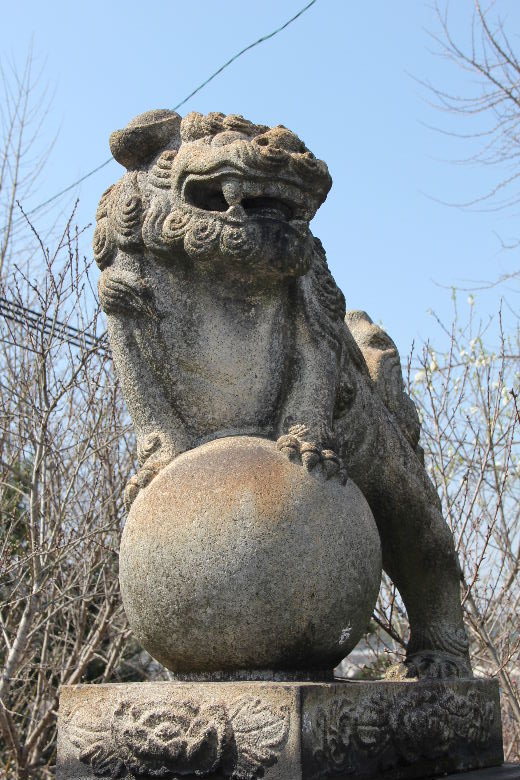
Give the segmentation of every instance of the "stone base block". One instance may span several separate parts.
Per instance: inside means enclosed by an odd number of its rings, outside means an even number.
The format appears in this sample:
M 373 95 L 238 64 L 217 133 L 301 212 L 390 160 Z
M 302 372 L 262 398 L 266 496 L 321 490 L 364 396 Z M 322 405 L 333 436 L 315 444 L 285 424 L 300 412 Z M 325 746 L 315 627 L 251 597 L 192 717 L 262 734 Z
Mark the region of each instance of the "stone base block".
M 520 763 L 508 763 L 500 766 L 491 767 L 465 772 L 462 776 L 459 774 L 451 774 L 443 778 L 443 780 L 520 780 Z
M 349 778 L 394 780 L 432 777 L 448 773 L 502 764 L 503 760 L 499 697 L 497 681 L 481 680 L 450 681 L 302 682 L 171 682 L 65 686 L 60 697 L 57 780 L 91 780 L 95 778 L 153 778 L 210 777 L 234 780 L 320 780 Z

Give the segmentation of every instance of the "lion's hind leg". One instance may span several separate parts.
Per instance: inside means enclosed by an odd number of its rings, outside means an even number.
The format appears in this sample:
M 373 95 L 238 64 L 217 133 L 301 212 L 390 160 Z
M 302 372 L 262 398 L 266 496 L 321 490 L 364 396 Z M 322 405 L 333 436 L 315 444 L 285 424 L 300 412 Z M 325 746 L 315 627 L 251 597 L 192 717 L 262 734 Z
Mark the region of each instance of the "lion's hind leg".
M 349 404 L 336 418 L 335 431 L 342 444 L 340 452 L 349 474 L 362 490 L 373 512 L 381 538 L 384 568 L 399 590 L 408 615 L 411 632 L 406 663 L 409 675 L 424 677 L 471 677 L 467 639 L 463 624 L 460 600 L 460 570 L 451 532 L 442 515 L 439 497 L 424 468 L 418 443 L 420 428 L 414 405 L 405 392 L 397 349 L 391 339 L 362 312 L 347 314 L 346 349 L 342 365 L 342 384 L 354 388 Z M 363 371 L 355 367 L 360 350 L 366 363 Z

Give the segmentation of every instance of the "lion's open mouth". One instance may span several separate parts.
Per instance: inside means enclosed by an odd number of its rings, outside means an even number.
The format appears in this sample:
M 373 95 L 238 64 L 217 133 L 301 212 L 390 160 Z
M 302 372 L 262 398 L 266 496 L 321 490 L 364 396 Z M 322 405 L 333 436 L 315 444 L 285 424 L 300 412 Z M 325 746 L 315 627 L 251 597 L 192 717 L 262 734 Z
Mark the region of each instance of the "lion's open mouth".
M 222 173 L 209 177 L 189 175 L 184 183 L 183 192 L 184 201 L 194 207 L 205 211 L 228 212 L 235 218 L 243 218 L 250 217 L 277 220 L 287 222 L 299 221 L 308 219 L 306 212 L 303 192 L 295 185 L 283 182 L 275 182 L 241 178 L 235 174 Z
M 244 199 L 241 204 L 245 211 L 250 216 L 268 217 L 288 221 L 292 220 L 293 212 L 291 207 L 279 199 L 265 196 L 258 196 Z

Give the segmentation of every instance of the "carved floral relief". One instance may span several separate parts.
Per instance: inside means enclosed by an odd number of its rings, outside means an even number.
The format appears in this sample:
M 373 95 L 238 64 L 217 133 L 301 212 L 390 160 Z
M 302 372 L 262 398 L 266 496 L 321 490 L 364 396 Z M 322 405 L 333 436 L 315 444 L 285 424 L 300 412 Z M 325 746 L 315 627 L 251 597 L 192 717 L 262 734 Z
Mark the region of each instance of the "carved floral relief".
M 92 711 L 84 707 L 74 708 L 67 721 L 67 736 L 78 750 L 80 762 L 91 766 L 94 776 L 110 779 L 152 777 L 170 779 L 187 776 L 203 777 L 217 772 L 233 780 L 252 780 L 263 775 L 265 768 L 274 765 L 287 740 L 289 728 L 289 714 L 286 707 L 274 709 L 254 696 L 243 695 L 230 704 L 221 702 L 196 702 L 190 699 L 179 700 L 172 704 L 149 702 L 134 703 L 124 700 L 117 705 L 109 721 L 105 718 L 93 717 Z
M 434 760 L 447 755 L 464 741 L 469 750 L 484 748 L 490 740 L 493 724 L 499 715 L 490 701 L 485 701 L 476 689 L 462 695 L 450 690 L 435 691 L 421 686 L 396 699 L 393 706 L 389 706 L 388 698 L 377 693 L 353 703 L 337 696 L 326 708 L 320 707 L 312 727 L 312 760 L 319 776 L 355 774 L 360 755 L 365 759 L 373 759 L 381 764 L 381 770 L 403 764 L 409 765 L 422 760 Z

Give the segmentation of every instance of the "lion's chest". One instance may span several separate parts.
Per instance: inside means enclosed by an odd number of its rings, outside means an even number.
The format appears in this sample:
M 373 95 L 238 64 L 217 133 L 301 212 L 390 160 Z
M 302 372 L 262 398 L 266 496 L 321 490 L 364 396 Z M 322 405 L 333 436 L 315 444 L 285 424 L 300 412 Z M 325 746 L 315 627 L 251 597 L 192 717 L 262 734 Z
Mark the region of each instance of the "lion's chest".
M 171 367 L 174 373 L 176 403 L 181 416 L 193 425 L 196 433 L 203 436 L 218 430 L 266 430 L 273 424 L 286 376 L 290 335 L 287 327 L 286 304 L 283 298 L 245 299 L 238 294 L 235 298 L 219 298 L 209 290 L 186 293 L 162 320 L 161 329 L 171 361 Z

